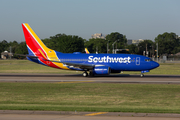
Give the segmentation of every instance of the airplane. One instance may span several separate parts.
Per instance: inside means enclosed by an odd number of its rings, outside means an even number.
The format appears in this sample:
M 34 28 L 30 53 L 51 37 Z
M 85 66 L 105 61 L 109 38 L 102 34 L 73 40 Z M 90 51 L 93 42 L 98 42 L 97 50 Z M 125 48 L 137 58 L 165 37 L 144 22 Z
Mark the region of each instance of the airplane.
M 148 57 L 142 56 L 143 55 L 123 54 L 95 54 L 89 53 L 89 54 L 77 52 L 71 53 L 62 53 L 51 49 L 45 46 L 45 45 L 35 33 L 28 24 L 29 23 L 22 23 L 22 27 L 27 47 L 28 51 L 28 55 L 23 55 L 27 57 L 27 59 L 33 62 L 47 66 L 60 69 L 69 70 L 83 71 L 83 75 L 84 77 L 97 75 L 108 75 L 111 73 L 119 73 L 122 71 L 141 71 L 141 75 L 139 76 L 143 77 L 144 73 L 148 72 L 153 69 L 158 67 L 160 65 L 159 64 Z

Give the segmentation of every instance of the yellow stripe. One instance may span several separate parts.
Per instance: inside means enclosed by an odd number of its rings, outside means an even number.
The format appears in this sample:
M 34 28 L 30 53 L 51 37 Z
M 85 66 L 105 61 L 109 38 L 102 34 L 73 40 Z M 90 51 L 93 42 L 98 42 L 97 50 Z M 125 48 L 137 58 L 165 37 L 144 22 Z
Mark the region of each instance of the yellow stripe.
M 99 112 L 97 113 L 87 114 L 84 116 L 93 116 L 101 114 L 105 114 L 109 112 Z
M 40 52 L 44 57 L 44 58 L 48 59 L 46 57 L 40 49 L 38 49 Z
M 78 83 L 91 82 L 95 82 L 93 81 L 74 81 L 70 82 L 56 82 L 60 84 L 67 83 Z

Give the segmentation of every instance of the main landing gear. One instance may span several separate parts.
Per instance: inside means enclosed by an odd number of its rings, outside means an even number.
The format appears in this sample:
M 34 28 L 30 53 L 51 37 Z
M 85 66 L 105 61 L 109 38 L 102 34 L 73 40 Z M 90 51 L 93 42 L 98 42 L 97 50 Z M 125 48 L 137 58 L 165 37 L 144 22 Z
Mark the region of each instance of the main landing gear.
M 91 78 L 92 77 L 94 76 L 93 71 L 89 71 L 89 75 L 86 70 L 85 73 L 84 71 L 82 75 L 85 77 L 88 77 L 88 74 Z
M 85 70 L 85 73 L 84 71 L 82 75 L 85 77 L 89 76 L 88 75 L 88 74 Z

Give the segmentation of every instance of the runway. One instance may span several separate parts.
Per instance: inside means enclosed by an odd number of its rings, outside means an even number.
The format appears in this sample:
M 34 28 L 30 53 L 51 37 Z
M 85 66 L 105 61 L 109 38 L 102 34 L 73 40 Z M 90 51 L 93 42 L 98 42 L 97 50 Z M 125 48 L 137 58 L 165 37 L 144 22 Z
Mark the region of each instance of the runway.
M 6 73 L 8 74 L 2 73 L 0 73 L 0 82 L 76 82 L 95 83 L 124 83 L 139 84 L 137 83 L 144 84 L 180 84 L 180 75 L 145 75 L 145 76 L 141 78 L 140 75 L 118 74 L 117 74 L 106 76 L 85 77 L 84 77 L 80 74 L 76 75 L 66 74 L 18 74 L 20 73 L 16 74 L 17 73 L 12 74 Z
M 84 77 L 80 74 L 72 75 L 74 74 L 23 74 L 15 73 L 11 74 L 7 73 L 0 73 L 0 82 L 47 82 L 52 83 L 54 82 L 63 83 L 110 83 L 125 84 L 123 83 L 132 84 L 180 84 L 180 75 L 145 75 L 145 76 L 141 78 L 140 75 L 119 74 L 117 74 L 106 76 L 85 77 Z M 133 113 L 112 113 L 110 112 L 103 115 L 88 116 L 84 115 L 89 113 L 83 113 L 81 116 L 79 112 L 78 114 L 80 115 L 69 114 L 59 115 L 60 114 L 55 114 L 55 111 L 50 114 L 44 113 L 46 114 L 36 114 L 40 112 L 30 111 L 29 115 L 28 113 L 23 113 L 28 111 L 19 111 L 21 112 L 15 111 L 7 111 L 1 110 L 0 113 L 0 119 L 5 120 L 9 119 L 16 120 L 24 120 L 41 119 L 45 120 L 56 119 L 66 119 L 64 120 L 76 119 L 80 120 L 81 119 L 99 119 L 97 120 L 103 119 L 103 120 L 107 119 L 111 119 L 116 120 L 116 119 L 129 120 L 170 120 L 168 119 L 174 120 L 179 119 L 180 115 L 180 114 L 161 114 Z
M 27 114 L 29 115 L 25 114 L 1 114 L 0 117 L 1 120 L 93 120 L 91 119 L 96 120 L 179 120 L 179 118 L 163 117 L 132 117 L 134 116 L 129 117 L 125 117 L 117 116 L 118 117 L 110 116 L 80 116 L 74 115 L 76 116 L 68 115 L 33 115 Z

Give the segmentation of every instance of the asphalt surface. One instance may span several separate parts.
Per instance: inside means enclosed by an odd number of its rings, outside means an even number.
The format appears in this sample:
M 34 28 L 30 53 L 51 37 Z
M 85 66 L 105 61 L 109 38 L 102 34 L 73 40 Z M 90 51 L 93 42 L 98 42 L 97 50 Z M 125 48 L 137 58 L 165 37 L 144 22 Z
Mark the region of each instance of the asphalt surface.
M 14 114 L 3 114 L 1 115 L 0 116 L 0 120 L 179 120 L 180 118 L 175 118 L 159 117 L 122 117 L 118 116 L 120 117 L 104 116 L 77 116 L 61 115 L 30 115 Z
M 57 120 L 61 119 L 66 120 L 82 120 L 84 119 L 89 120 L 93 119 L 96 120 L 109 120 L 107 119 L 116 120 L 120 120 L 118 119 L 125 120 L 179 120 L 180 118 L 180 114 L 165 114 L 147 113 L 131 113 L 113 112 L 79 112 L 73 111 L 75 112 L 54 111 L 26 111 L 8 110 L 0 110 L 0 120 L 39 120 Z
M 145 75 L 145 76 L 141 78 L 140 75 L 119 74 L 117 75 L 103 76 L 87 77 L 83 77 L 81 74 L 77 75 L 78 74 L 74 75 L 54 74 L 5 74 L 0 73 L 0 82 L 71 82 L 75 81 L 84 82 L 89 83 L 87 82 L 93 83 L 91 82 L 100 83 L 132 83 L 151 84 L 180 84 L 180 75 Z
M 0 82 L 54 82 L 81 83 L 117 83 L 121 84 L 125 83 L 136 84 L 180 84 L 180 75 L 145 75 L 145 76 L 141 78 L 140 75 L 134 75 L 122 74 L 106 76 L 87 77 L 83 77 L 81 74 L 77 75 L 52 74 L 10 74 L 0 73 Z M 180 118 L 180 114 L 167 114 L 145 113 L 126 113 L 114 112 L 116 113 L 111 112 L 105 113 L 83 112 L 79 112 L 73 111 L 75 112 L 51 111 L 22 111 L 4 110 L 0 110 L 0 120 L 32 120 L 37 119 L 42 120 L 40 119 L 47 120 L 59 120 L 57 119 L 69 120 L 73 119 L 75 120 L 88 119 L 86 120 L 93 119 L 103 120 L 110 119 L 115 120 L 120 118 L 122 120 L 179 120 Z

